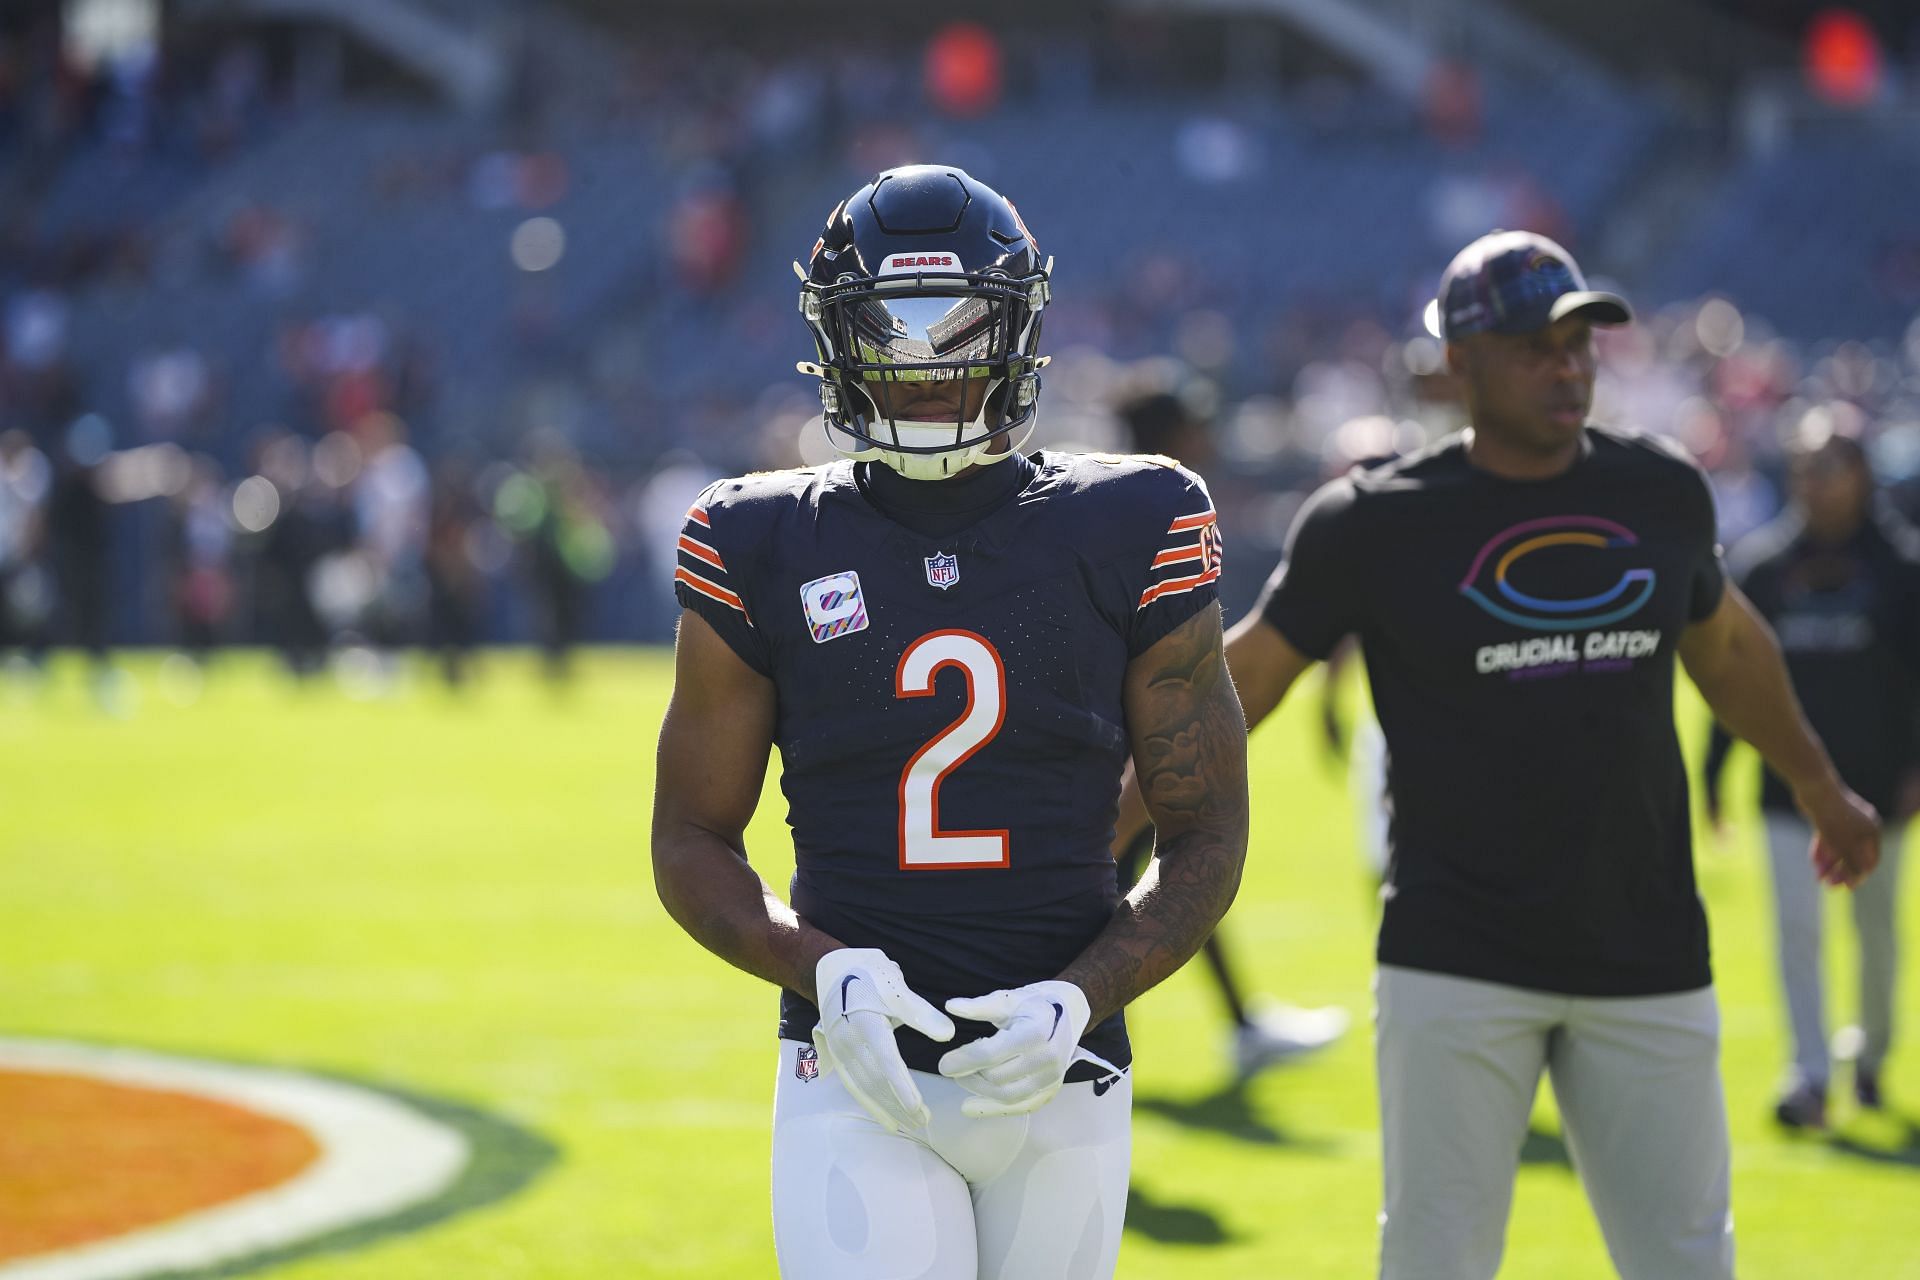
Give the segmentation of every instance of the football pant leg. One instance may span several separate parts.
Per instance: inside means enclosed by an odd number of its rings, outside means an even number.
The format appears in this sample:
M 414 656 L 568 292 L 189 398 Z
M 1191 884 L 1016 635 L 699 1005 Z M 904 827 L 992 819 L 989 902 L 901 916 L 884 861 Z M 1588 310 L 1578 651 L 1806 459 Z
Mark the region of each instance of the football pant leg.
M 1002 1170 L 972 1183 L 981 1280 L 1107 1280 L 1115 1273 L 1126 1209 L 1130 1162 L 1132 1075 L 1119 1073 L 1103 1080 L 1066 1083 L 1049 1102 L 1019 1119 L 1027 1124 L 1026 1138 Z
M 814 1045 L 782 1040 L 772 1143 L 772 1201 L 776 1252 L 782 1280 L 974 1280 L 978 1272 L 972 1203 L 963 1178 L 918 1137 L 887 1132 L 844 1088 L 837 1073 L 805 1073 L 802 1063 L 811 1064 Z

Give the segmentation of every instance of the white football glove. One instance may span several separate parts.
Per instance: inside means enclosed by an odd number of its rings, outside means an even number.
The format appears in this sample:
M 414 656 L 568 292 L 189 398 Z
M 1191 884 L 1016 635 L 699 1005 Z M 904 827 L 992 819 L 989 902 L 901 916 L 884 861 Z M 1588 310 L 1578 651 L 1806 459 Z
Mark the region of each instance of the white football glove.
M 908 987 L 898 966 L 877 948 L 841 948 L 825 954 L 815 966 L 820 1018 L 812 1037 L 824 1069 L 838 1070 L 845 1088 L 878 1123 L 891 1132 L 926 1126 L 931 1116 L 895 1043 L 894 1029 L 903 1024 L 938 1042 L 950 1040 L 956 1031 L 952 1020 Z
M 963 1100 L 962 1112 L 969 1117 L 1011 1116 L 1030 1112 L 1050 1101 L 1059 1091 L 1090 1017 L 1088 1001 L 1077 985 L 1063 981 L 1045 981 L 1014 989 L 999 990 L 977 998 L 948 999 L 946 1010 L 958 1017 L 987 1022 L 1000 1029 L 994 1034 L 947 1052 L 939 1062 L 940 1073 L 956 1080 L 976 1096 Z

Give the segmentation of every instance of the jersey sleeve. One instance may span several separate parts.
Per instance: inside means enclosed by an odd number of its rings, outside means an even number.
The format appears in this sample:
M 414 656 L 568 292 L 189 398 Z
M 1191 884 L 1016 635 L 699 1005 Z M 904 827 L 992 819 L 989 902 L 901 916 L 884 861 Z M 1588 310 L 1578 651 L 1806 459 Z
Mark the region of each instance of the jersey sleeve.
M 1256 611 L 1300 652 L 1316 660 L 1325 659 L 1346 635 L 1358 628 L 1359 616 L 1358 586 L 1362 581 L 1353 535 L 1355 492 L 1351 481 L 1343 478 L 1329 483 L 1314 493 L 1296 516 L 1280 562 L 1262 592 Z
M 1157 502 L 1141 503 L 1151 536 L 1136 560 L 1143 573 L 1127 631 L 1130 656 L 1136 656 L 1218 600 L 1218 581 L 1224 569 L 1224 546 L 1214 506 L 1203 481 L 1194 473 L 1176 465 L 1166 468 L 1167 479 Z
M 740 512 L 729 511 L 718 499 L 722 486 L 716 485 L 703 492 L 690 508 L 678 537 L 674 589 L 681 607 L 700 614 L 745 663 L 764 676 L 772 676 L 771 653 L 764 637 L 752 619 L 745 588 L 747 553 L 739 548 L 750 545 Z

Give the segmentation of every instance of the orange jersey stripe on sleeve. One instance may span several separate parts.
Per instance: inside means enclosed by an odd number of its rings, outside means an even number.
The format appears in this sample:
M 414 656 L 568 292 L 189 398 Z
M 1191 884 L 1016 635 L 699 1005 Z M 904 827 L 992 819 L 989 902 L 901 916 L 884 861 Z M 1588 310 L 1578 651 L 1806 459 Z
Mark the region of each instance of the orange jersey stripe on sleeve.
M 694 591 L 726 605 L 742 613 L 751 625 L 751 618 L 737 594 L 692 572 L 684 567 L 676 567 L 674 580 L 685 585 Z
M 1161 551 L 1155 558 L 1151 567 L 1157 569 L 1170 565 L 1192 560 L 1203 560 L 1206 554 L 1205 549 L 1201 544 L 1195 543 Z
M 724 571 L 725 566 L 717 550 L 706 544 L 683 534 L 678 538 L 678 549 L 695 558 Z
M 1168 533 L 1179 533 L 1201 528 L 1216 521 L 1216 513 L 1210 509 L 1205 511 L 1177 518 L 1169 526 Z
M 1216 566 L 1196 575 L 1168 580 L 1147 588 L 1143 593 L 1138 608 L 1144 608 L 1156 600 L 1166 596 L 1181 594 L 1217 580 L 1222 570 Z

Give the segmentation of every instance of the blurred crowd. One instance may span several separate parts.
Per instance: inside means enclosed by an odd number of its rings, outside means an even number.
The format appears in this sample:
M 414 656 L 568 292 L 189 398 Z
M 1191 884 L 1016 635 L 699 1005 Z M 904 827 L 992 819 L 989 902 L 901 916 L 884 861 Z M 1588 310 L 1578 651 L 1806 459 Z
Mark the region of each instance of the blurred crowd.
M 0 646 L 37 660 L 53 644 L 73 645 L 104 659 L 111 637 L 110 596 L 129 573 L 121 552 L 145 559 L 165 641 L 197 654 L 230 642 L 273 646 L 296 675 L 314 674 L 336 647 L 430 648 L 439 654 L 450 682 L 463 680 L 467 655 L 496 625 L 509 584 L 557 675 L 583 632 L 586 592 L 613 573 L 616 557 L 606 488 L 561 441 L 543 442 L 521 462 L 478 466 L 463 457 L 444 458 L 430 468 L 392 414 L 376 413 L 312 443 L 287 430 L 262 437 L 247 473 L 231 476 L 213 459 L 168 443 L 113 450 L 101 418 L 84 417 L 65 433 L 52 460 L 21 430 L 0 434 Z M 120 507 L 142 507 L 134 528 L 114 529 Z
M 117 447 L 105 419 L 83 414 L 50 442 L 17 428 L 0 435 L 0 646 L 34 654 L 60 643 L 103 654 L 112 638 L 110 600 L 131 575 L 119 555 L 145 558 L 162 640 L 196 652 L 232 642 L 277 647 L 295 672 L 314 672 L 332 647 L 429 648 L 441 654 L 454 681 L 475 644 L 507 635 L 540 642 L 557 666 L 582 637 L 661 640 L 671 626 L 672 543 L 691 498 L 723 470 L 688 450 L 626 475 L 581 458 L 557 432 L 538 435 L 509 460 L 451 452 L 429 459 L 411 444 L 402 417 L 375 407 L 312 439 L 282 427 L 256 437 L 246 465 L 232 470 L 173 441 Z M 1230 574 L 1229 605 L 1244 609 L 1273 563 L 1298 505 L 1325 478 L 1359 462 L 1414 449 L 1462 424 L 1439 342 L 1357 322 L 1326 336 L 1281 393 L 1227 400 L 1201 367 L 1175 354 L 1121 365 L 1084 346 L 1064 349 L 1049 372 L 1039 437 L 1050 448 L 1144 448 L 1176 454 L 1209 477 L 1238 572 Z M 1860 438 L 1894 501 L 1920 519 L 1920 323 L 1897 349 L 1843 342 L 1808 351 L 1771 337 L 1722 298 L 1647 314 L 1633 327 L 1603 333 L 1595 420 L 1673 435 L 1710 469 L 1725 543 L 1731 543 L 1781 510 L 1789 440 L 1808 429 Z M 768 396 L 755 465 L 824 461 L 825 445 L 798 379 Z
M 512 260 L 529 283 L 569 249 L 554 213 L 592 177 L 556 138 L 564 116 L 627 132 L 657 170 L 660 202 L 632 280 L 576 327 L 540 287 L 514 294 L 512 383 L 458 355 L 459 329 L 411 304 L 409 279 L 351 305 L 313 300 L 341 251 L 269 190 L 187 220 L 149 213 L 339 97 L 342 83 L 284 35 L 209 27 L 170 38 L 164 54 L 79 64 L 41 5 L 38 21 L 0 20 L 0 651 L 31 663 L 52 647 L 270 645 L 303 674 L 340 649 L 433 649 L 454 681 L 477 643 L 539 643 L 558 674 L 579 641 L 663 640 L 671 633 L 673 540 L 691 497 L 719 474 L 827 460 L 812 389 L 789 362 L 811 354 L 781 271 L 823 214 L 821 175 L 864 174 L 938 146 L 946 122 L 981 118 L 1005 101 L 1091 105 L 1110 89 L 1200 102 L 1173 142 L 1184 180 L 1225 184 L 1252 162 L 1255 132 L 1194 79 L 1234 90 L 1236 70 L 1172 56 L 1180 33 L 1152 17 L 995 43 L 960 25 L 923 44 L 857 39 L 715 48 L 705 32 L 671 32 L 618 49 L 615 77 L 569 76 L 564 57 L 530 46 L 487 142 L 394 155 L 357 180 L 375 220 L 453 200 L 475 216 L 509 216 Z M 1433 257 L 1420 286 L 1394 272 L 1374 293 L 1246 297 L 1233 267 L 1184 244 L 1151 245 L 1122 272 L 1065 271 L 1044 344 L 1051 353 L 1036 443 L 1051 448 L 1148 447 L 1178 453 L 1212 482 L 1230 549 L 1229 608 L 1250 604 L 1305 493 L 1353 462 L 1418 447 L 1461 424 L 1439 344 L 1418 329 L 1418 303 L 1451 249 L 1496 221 L 1577 239 L 1578 221 L 1536 175 L 1504 158 L 1436 181 L 1420 223 Z M 1603 334 L 1597 420 L 1674 435 L 1710 468 L 1729 542 L 1782 505 L 1783 442 L 1811 418 L 1863 440 L 1896 501 L 1920 511 L 1920 322 L 1900 340 L 1788 342 L 1724 297 L 1646 310 L 1637 326 Z M 1309 128 L 1346 138 L 1409 133 L 1440 153 L 1475 146 L 1494 107 L 1472 67 L 1444 62 L 1414 100 L 1386 103 L 1335 77 L 1306 76 L 1287 108 Z M 190 327 L 111 332 L 128 299 L 212 282 L 273 303 L 256 368 Z M 125 200 L 74 196 L 75 157 L 131 185 Z M 1039 228 L 1070 268 L 1075 228 Z M 498 402 L 475 406 L 469 384 L 485 385 Z

